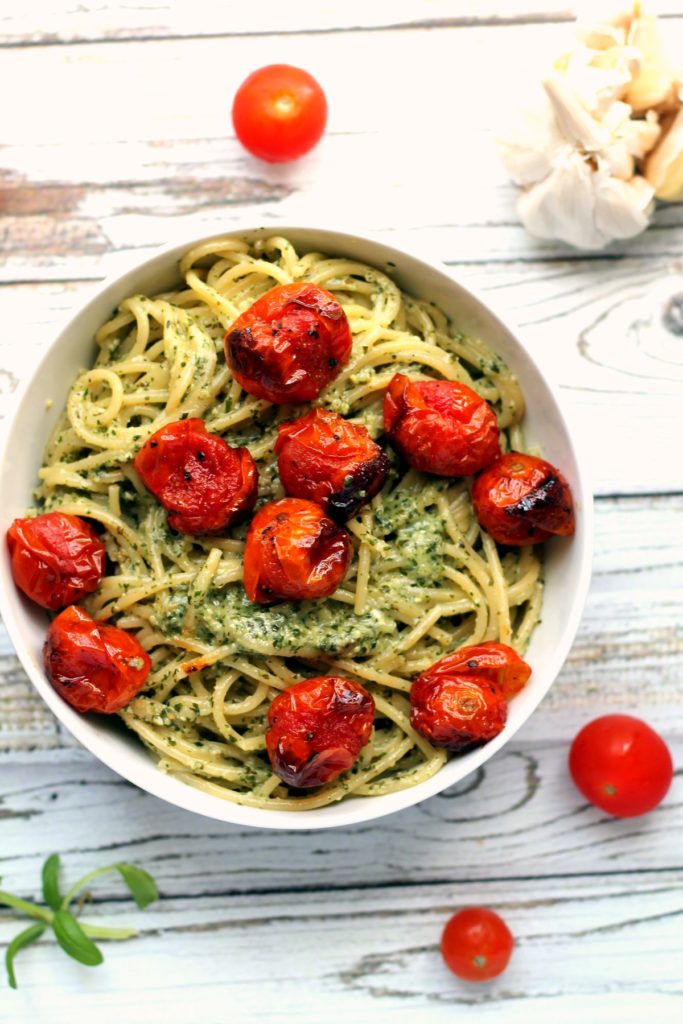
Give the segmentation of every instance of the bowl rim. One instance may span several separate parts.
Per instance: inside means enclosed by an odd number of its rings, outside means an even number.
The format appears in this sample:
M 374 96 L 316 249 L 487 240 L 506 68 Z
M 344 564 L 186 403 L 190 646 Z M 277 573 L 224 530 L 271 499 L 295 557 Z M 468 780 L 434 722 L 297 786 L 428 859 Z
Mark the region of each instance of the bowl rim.
M 162 783 L 168 778 L 149 757 L 154 773 L 149 776 L 127 762 L 126 756 L 100 750 L 101 741 L 81 726 L 81 720 L 65 721 L 65 704 L 47 682 L 45 676 L 21 638 L 17 613 L 23 599 L 13 586 L 5 587 L 0 579 L 0 612 L 14 649 L 33 686 L 64 728 L 94 757 L 124 779 L 169 804 L 212 819 L 241 826 L 290 831 L 315 831 L 375 820 L 417 804 L 460 782 L 497 753 L 530 718 L 557 678 L 574 641 L 585 606 L 592 570 L 594 521 L 593 493 L 582 442 L 578 440 L 556 382 L 527 349 L 518 328 L 475 288 L 461 283 L 444 263 L 425 251 L 425 247 L 397 231 L 390 239 L 366 231 L 358 232 L 326 223 L 324 227 L 302 221 L 294 225 L 277 222 L 262 225 L 226 223 L 223 229 L 200 234 L 194 228 L 174 234 L 173 238 L 144 256 L 132 252 L 105 279 L 95 282 L 75 307 L 71 307 L 51 328 L 52 340 L 44 349 L 32 372 L 25 376 L 10 399 L 0 433 L 0 474 L 6 464 L 13 424 L 24 401 L 56 347 L 82 313 L 131 273 L 138 273 L 181 247 L 188 249 L 214 238 L 252 235 L 257 232 L 281 236 L 304 232 L 339 235 L 351 242 L 381 246 L 425 265 L 429 272 L 439 274 L 464 292 L 508 334 L 538 374 L 552 399 L 576 463 L 578 492 L 573 495 L 581 509 L 582 524 L 577 581 L 561 635 L 553 656 L 553 671 L 525 714 L 488 743 L 468 754 L 466 770 L 455 779 L 444 779 L 446 766 L 421 784 L 383 796 L 349 799 L 333 805 L 337 815 L 329 820 L 319 820 L 326 807 L 305 811 L 284 811 L 249 807 L 200 791 L 178 780 L 177 792 L 168 793 Z

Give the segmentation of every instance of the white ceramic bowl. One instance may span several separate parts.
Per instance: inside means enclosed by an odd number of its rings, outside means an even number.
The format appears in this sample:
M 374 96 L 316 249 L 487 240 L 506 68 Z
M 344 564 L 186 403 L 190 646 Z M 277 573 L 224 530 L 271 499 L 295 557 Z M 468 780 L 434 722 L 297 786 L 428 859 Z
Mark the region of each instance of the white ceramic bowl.
M 276 233 L 290 238 L 299 249 L 351 257 L 388 270 L 405 290 L 438 303 L 460 329 L 480 336 L 505 359 L 519 379 L 527 400 L 526 439 L 541 446 L 545 458 L 558 465 L 569 480 L 576 504 L 577 530 L 572 539 L 555 539 L 547 545 L 545 590 L 541 621 L 533 635 L 527 657 L 534 670 L 529 684 L 511 703 L 506 729 L 488 744 L 449 761 L 435 777 L 413 788 L 377 798 L 352 798 L 330 806 L 304 812 L 284 812 L 243 807 L 199 791 L 158 770 L 150 754 L 135 735 L 105 717 L 81 716 L 58 697 L 45 678 L 41 654 L 46 628 L 46 613 L 26 600 L 14 586 L 4 544 L 0 561 L 0 610 L 22 664 L 36 688 L 55 715 L 84 746 L 109 767 L 144 790 L 175 805 L 215 819 L 250 826 L 290 829 L 317 829 L 366 821 L 408 807 L 453 785 L 492 757 L 530 716 L 555 679 L 569 651 L 577 630 L 589 582 L 592 551 L 592 498 L 556 394 L 521 343 L 484 302 L 455 282 L 440 264 L 371 239 L 326 229 L 278 226 L 253 230 L 216 232 L 216 236 L 231 234 L 251 239 Z M 153 295 L 178 281 L 178 260 L 188 249 L 204 240 L 190 237 L 167 246 L 142 263 L 132 262 L 128 271 L 104 282 L 55 339 L 20 395 L 0 453 L 2 496 L 0 527 L 3 536 L 14 517 L 23 515 L 30 502 L 45 443 L 64 405 L 71 384 L 80 369 L 91 364 L 94 354 L 93 334 L 125 297 L 140 292 Z

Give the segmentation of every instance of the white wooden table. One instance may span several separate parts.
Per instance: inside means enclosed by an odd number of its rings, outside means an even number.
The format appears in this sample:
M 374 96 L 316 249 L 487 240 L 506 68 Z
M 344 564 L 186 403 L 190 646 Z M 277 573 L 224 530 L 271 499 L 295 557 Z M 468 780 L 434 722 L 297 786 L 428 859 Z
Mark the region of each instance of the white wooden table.
M 577 431 L 587 441 L 595 475 L 597 522 L 595 573 L 583 625 L 560 679 L 533 718 L 495 760 L 455 790 L 373 825 L 310 835 L 245 831 L 175 810 L 127 785 L 73 744 L 33 692 L 4 634 L 0 639 L 0 871 L 7 889 L 37 897 L 40 864 L 49 852 L 60 851 L 72 877 L 98 864 L 127 858 L 144 866 L 158 879 L 163 898 L 143 914 L 133 910 L 113 879 L 95 889 L 91 918 L 140 924 L 140 939 L 106 946 L 106 964 L 94 972 L 69 961 L 46 939 L 18 959 L 19 991 L 0 986 L 1 1022 L 181 1022 L 330 1021 L 451 1022 L 463 1012 L 499 1022 L 666 1022 L 683 1019 L 683 792 L 680 769 L 665 805 L 644 819 L 617 821 L 586 805 L 567 779 L 567 743 L 582 723 L 608 710 L 636 712 L 660 729 L 683 765 L 683 528 L 683 327 L 683 206 L 662 208 L 646 235 L 589 257 L 530 239 L 516 221 L 514 193 L 495 160 L 492 138 L 506 116 L 502 103 L 525 77 L 537 74 L 568 42 L 570 14 L 561 2 L 517 0 L 241 4 L 148 0 L 5 4 L 0 21 L 0 209 L 2 221 L 0 393 L 5 404 L 66 313 L 132 249 L 142 255 L 183 228 L 309 221 L 344 223 L 429 245 L 459 279 L 495 296 L 539 360 L 558 377 Z M 229 112 L 233 89 L 256 66 L 278 61 L 300 64 L 318 76 L 330 97 L 330 129 L 317 151 L 295 165 L 272 167 L 248 158 L 232 136 Z M 507 974 L 488 986 L 470 987 L 447 974 L 437 950 L 441 928 L 454 907 L 487 903 L 505 915 L 519 943 Z M 683 49 L 683 4 L 663 4 L 669 38 Z M 0 913 L 0 948 L 19 928 Z

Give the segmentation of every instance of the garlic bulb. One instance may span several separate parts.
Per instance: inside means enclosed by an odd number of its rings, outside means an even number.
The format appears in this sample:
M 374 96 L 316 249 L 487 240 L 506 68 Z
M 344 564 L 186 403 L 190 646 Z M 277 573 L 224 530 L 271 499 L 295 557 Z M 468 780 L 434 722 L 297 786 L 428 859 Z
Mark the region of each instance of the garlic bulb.
M 499 145 L 503 164 L 513 180 L 524 189 L 518 204 L 519 217 L 530 233 L 542 238 L 556 238 L 583 249 L 601 249 L 615 239 L 630 238 L 647 228 L 656 197 L 671 201 L 683 199 L 683 115 L 674 113 L 683 109 L 683 89 L 665 54 L 657 18 L 644 12 L 641 2 L 634 2 L 629 9 L 608 20 L 576 24 L 577 45 L 555 61 L 551 75 L 543 82 L 544 96 L 535 109 L 524 112 Z
M 543 111 L 527 115 L 525 137 L 518 133 L 509 139 L 500 141 L 501 156 L 505 167 L 513 180 L 526 188 L 519 201 L 518 210 L 521 220 L 530 233 L 540 238 L 556 238 L 583 249 L 601 249 L 614 239 L 631 237 L 646 228 L 655 191 L 643 177 L 634 174 L 634 158 L 645 153 L 656 141 L 658 126 L 645 121 L 638 128 L 629 118 L 630 108 L 618 101 L 613 102 L 600 120 L 584 108 L 561 74 L 555 74 L 543 83 L 548 102 Z

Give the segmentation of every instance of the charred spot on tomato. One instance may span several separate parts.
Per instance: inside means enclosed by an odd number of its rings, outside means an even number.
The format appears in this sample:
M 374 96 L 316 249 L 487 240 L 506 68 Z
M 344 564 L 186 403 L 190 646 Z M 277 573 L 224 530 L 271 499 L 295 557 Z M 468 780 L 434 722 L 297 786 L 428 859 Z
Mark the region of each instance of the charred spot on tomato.
M 327 500 L 327 508 L 331 515 L 343 521 L 352 518 L 371 497 L 378 493 L 387 477 L 390 465 L 389 459 L 383 451 L 379 450 L 375 456 L 351 469 L 345 478 L 341 489 L 330 494 Z
M 266 733 L 266 746 L 275 773 L 289 786 L 298 789 L 307 789 L 327 784 L 352 767 L 360 751 L 369 739 L 374 719 L 374 702 L 368 691 L 358 683 L 339 677 L 321 676 L 294 684 L 274 699 L 268 713 L 268 729 Z
M 573 510 L 566 483 L 555 474 L 551 473 L 524 496 L 515 503 L 505 507 L 505 513 L 510 516 L 524 518 L 535 525 L 552 532 L 557 532 L 552 526 L 557 525 L 561 527 L 568 517 L 572 515 Z

